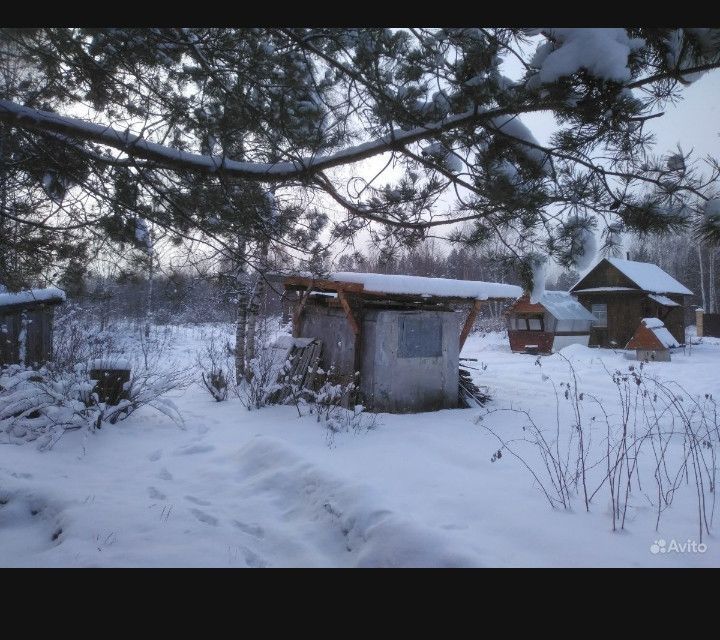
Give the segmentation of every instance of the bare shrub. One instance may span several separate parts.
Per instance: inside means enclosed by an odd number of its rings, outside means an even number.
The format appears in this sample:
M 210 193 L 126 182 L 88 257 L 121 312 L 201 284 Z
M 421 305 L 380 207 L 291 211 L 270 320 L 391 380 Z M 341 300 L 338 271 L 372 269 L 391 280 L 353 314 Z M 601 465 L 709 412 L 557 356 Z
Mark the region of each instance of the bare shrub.
M 284 358 L 286 353 L 285 349 L 275 349 L 271 343 L 276 331 L 275 327 L 277 319 L 265 315 L 257 321 L 254 337 L 256 344 L 253 350 L 256 355 L 247 364 L 245 377 L 236 384 L 233 389 L 234 393 L 248 410 L 257 410 L 267 405 L 270 394 L 278 388 L 277 384 L 278 378 L 283 368 L 287 364 Z
M 119 338 L 119 332 L 109 329 L 99 330 L 94 319 L 86 309 L 77 304 L 68 302 L 57 309 L 53 330 L 53 360 L 46 366 L 58 371 L 71 371 L 76 365 L 86 363 L 92 360 L 103 359 L 123 351 Z
M 333 447 L 336 434 L 346 432 L 359 433 L 375 429 L 379 424 L 376 414 L 366 412 L 362 404 L 354 404 L 358 394 L 357 380 L 359 373 L 355 374 L 354 380 L 346 382 L 345 377 L 337 375 L 332 368 L 326 372 L 319 367 L 314 375 L 312 388 L 302 387 L 295 381 L 291 381 L 291 393 L 286 402 L 295 406 L 299 416 L 315 415 L 318 422 L 322 424 L 327 430 L 328 444 Z
M 228 340 L 213 330 L 208 334 L 203 334 L 202 339 L 204 346 L 196 355 L 196 362 L 201 371 L 201 378 L 204 385 L 215 401 L 221 402 L 227 399 L 231 387 L 235 387 L 233 349 Z
M 165 397 L 169 392 L 184 388 L 189 385 L 192 380 L 192 372 L 187 369 L 161 371 L 150 369 L 145 369 L 133 373 L 127 389 L 127 398 L 122 400 L 115 406 L 102 404 L 101 422 L 107 422 L 114 424 L 126 418 L 139 408 L 146 405 L 151 407 L 170 418 L 177 426 L 184 428 L 183 418 L 174 403 L 169 399 Z
M 492 462 L 500 460 L 504 451 L 519 461 L 531 474 L 538 487 L 553 508 L 570 508 L 575 496 L 580 496 L 588 512 L 596 497 L 605 492 L 609 500 L 613 531 L 626 528 L 628 510 L 639 495 L 656 510 L 656 529 L 659 529 L 662 514 L 673 504 L 682 487 L 688 488 L 695 504 L 700 542 L 711 530 L 714 515 L 717 480 L 717 449 L 720 445 L 720 426 L 716 401 L 711 394 L 694 395 L 677 382 L 668 382 L 646 373 L 643 362 L 624 371 L 606 371 L 616 390 L 617 410 L 608 410 L 606 401 L 592 393 L 580 391 L 574 365 L 565 357 L 571 379 L 556 384 L 547 376 L 542 377 L 553 385 L 556 402 L 556 424 L 551 428 L 538 425 L 528 411 L 514 409 L 490 409 L 480 416 L 477 421 L 499 441 L 500 449 L 493 454 Z M 490 417 L 503 411 L 523 416 L 522 435 L 515 439 L 501 435 L 490 426 Z M 569 404 L 571 420 L 568 430 L 560 428 L 564 420 L 561 410 L 563 400 Z

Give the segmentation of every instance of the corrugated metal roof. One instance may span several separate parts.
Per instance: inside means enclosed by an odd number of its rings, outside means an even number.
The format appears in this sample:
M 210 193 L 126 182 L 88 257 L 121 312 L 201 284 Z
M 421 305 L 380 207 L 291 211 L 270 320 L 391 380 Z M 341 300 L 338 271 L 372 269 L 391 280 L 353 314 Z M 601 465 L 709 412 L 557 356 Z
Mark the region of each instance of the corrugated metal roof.
M 593 321 L 597 319 L 568 292 L 560 291 L 545 291 L 536 303 L 531 303 L 528 296 L 521 297 L 508 311 L 508 313 L 544 313 L 545 310 L 558 320 L 580 320 Z

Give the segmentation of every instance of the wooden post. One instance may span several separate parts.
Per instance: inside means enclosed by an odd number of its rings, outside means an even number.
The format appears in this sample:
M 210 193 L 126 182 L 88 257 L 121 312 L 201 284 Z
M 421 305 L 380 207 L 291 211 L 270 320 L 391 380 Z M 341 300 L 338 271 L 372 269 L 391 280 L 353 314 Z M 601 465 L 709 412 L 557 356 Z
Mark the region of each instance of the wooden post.
M 481 301 L 476 299 L 467 317 L 461 332 L 459 342 L 459 351 L 461 351 L 469 334 L 473 327 L 481 306 Z
M 360 332 L 360 327 L 353 313 L 353 311 L 347 299 L 345 292 L 339 289 L 338 294 L 338 298 L 345 312 L 349 322 L 352 330 L 355 336 L 358 336 Z
M 293 337 L 295 338 L 300 337 L 300 317 L 302 313 L 303 309 L 313 287 L 311 283 L 311 285 L 307 287 L 306 291 L 301 295 L 293 314 Z
M 696 312 L 696 329 L 697 337 L 703 337 L 704 333 L 704 308 L 697 308 L 695 314 Z
M 352 307 L 345 291 L 338 289 L 338 299 L 348 319 L 352 331 L 354 335 L 353 352 L 353 373 L 352 382 L 359 385 L 359 375 L 362 363 L 362 348 L 363 336 L 361 326 L 362 311 L 360 311 L 360 320 L 356 317 Z M 357 390 L 351 398 L 349 394 L 342 398 L 342 406 L 347 409 L 351 402 L 355 402 Z M 354 298 L 357 307 L 363 303 Z

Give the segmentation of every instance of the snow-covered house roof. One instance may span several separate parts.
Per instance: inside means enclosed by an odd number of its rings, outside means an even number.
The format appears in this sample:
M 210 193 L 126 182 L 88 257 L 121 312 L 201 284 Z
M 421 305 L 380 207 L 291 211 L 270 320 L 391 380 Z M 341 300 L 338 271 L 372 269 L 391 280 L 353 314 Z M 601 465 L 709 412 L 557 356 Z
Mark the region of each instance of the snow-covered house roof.
M 412 296 L 422 299 L 455 299 L 478 300 L 507 299 L 514 300 L 522 295 L 522 289 L 516 285 L 478 281 L 448 279 L 403 275 L 392 275 L 372 273 L 336 272 L 324 277 L 316 277 L 309 274 L 290 276 L 285 279 L 286 286 L 297 287 L 311 286 L 316 291 L 341 290 L 363 295 L 378 296 Z
M 664 306 L 673 307 L 680 306 L 678 303 L 665 296 L 657 294 L 648 294 L 648 298 Z
M 546 311 L 559 320 L 583 320 L 592 321 L 596 320 L 595 316 L 592 314 L 569 293 L 564 291 L 544 291 L 536 303 L 532 303 L 527 297 L 522 298 L 512 307 L 508 311 L 508 313 L 540 313 Z
M 580 279 L 570 290 L 575 293 L 591 291 L 588 289 L 578 289 L 578 287 L 587 277 L 593 271 L 603 262 L 609 263 L 635 284 L 642 290 L 656 294 L 669 294 L 692 295 L 691 291 L 655 264 L 651 263 L 632 261 L 613 257 L 605 258 L 586 273 Z
M 626 346 L 626 349 L 645 349 L 652 350 L 679 347 L 678 343 L 659 318 L 644 318 L 635 333 Z
M 54 287 L 40 289 L 33 289 L 12 293 L 3 290 L 0 294 L 0 307 L 13 306 L 34 303 L 59 303 L 66 300 L 65 292 L 58 288 Z

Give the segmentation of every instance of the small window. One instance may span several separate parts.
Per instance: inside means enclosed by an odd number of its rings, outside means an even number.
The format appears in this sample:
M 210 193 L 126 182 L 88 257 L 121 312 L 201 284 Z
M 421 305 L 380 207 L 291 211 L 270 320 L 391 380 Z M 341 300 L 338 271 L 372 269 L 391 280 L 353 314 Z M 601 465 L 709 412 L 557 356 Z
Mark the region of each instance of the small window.
M 398 348 L 398 357 L 403 358 L 432 357 L 442 357 L 442 349 L 443 335 L 441 318 L 422 315 L 413 315 L 399 317 Z
M 529 329 L 535 331 L 541 331 L 542 329 L 542 320 L 539 318 L 530 318 L 528 319 L 529 325 Z
M 596 317 L 596 321 L 594 322 L 594 326 L 599 327 L 607 327 L 607 304 L 591 304 L 591 313 Z

